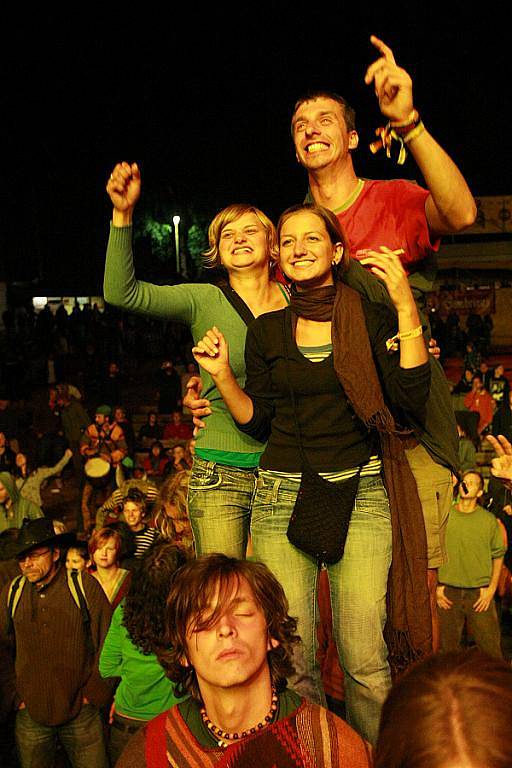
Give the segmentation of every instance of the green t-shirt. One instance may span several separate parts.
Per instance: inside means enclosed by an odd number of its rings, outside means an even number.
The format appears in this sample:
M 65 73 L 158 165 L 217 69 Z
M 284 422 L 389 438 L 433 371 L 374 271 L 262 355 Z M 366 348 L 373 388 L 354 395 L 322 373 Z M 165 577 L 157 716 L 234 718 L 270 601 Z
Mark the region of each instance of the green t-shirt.
M 449 517 L 446 534 L 446 543 L 448 558 L 448 562 L 439 568 L 439 583 L 461 588 L 474 588 L 486 586 L 490 583 L 492 572 L 492 561 L 503 556 L 505 552 L 505 547 L 498 523 L 495 516 L 478 505 L 473 512 L 468 513 L 460 512 L 454 504 Z

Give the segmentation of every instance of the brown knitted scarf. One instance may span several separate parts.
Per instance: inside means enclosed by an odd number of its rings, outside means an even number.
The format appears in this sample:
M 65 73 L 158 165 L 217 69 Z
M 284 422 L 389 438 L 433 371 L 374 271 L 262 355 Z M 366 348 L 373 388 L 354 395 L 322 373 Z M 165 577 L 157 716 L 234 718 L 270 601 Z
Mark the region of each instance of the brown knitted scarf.
M 426 538 L 422 510 L 415 481 L 408 464 L 394 419 L 385 402 L 373 358 L 360 295 L 339 281 L 336 291 L 330 287 L 299 293 L 292 292 L 291 310 L 300 316 L 325 321 L 325 305 L 334 303 L 332 311 L 332 333 L 334 366 L 336 374 L 357 415 L 369 428 L 377 430 L 380 438 L 385 484 L 390 504 L 392 527 L 392 561 L 388 583 L 385 637 L 388 647 L 391 668 L 395 676 L 413 661 L 432 652 L 431 617 L 427 583 L 427 557 Z

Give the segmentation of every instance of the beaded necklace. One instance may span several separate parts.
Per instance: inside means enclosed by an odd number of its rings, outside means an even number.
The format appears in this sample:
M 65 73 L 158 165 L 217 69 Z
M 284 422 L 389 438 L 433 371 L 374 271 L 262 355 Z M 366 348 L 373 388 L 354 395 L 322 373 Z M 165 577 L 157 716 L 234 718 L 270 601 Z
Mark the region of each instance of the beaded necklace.
M 209 718 L 203 705 L 200 710 L 202 720 L 208 731 L 219 747 L 224 748 L 228 747 L 232 741 L 236 741 L 245 737 L 256 733 L 274 721 L 279 705 L 278 694 L 273 686 L 272 691 L 271 705 L 269 711 L 262 721 L 258 722 L 255 726 L 242 731 L 240 733 L 236 732 L 232 733 L 226 731 L 216 726 Z

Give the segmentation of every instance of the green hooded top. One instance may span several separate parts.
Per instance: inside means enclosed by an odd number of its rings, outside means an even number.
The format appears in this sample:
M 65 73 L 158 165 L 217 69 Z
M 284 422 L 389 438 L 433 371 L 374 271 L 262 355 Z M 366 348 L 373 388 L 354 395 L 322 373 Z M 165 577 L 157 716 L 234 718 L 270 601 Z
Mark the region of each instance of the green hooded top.
M 44 516 L 41 508 L 21 496 L 16 486 L 15 478 L 9 472 L 0 472 L 0 482 L 8 492 L 10 498 L 3 503 L 0 500 L 0 533 L 9 528 L 20 528 L 24 518 L 35 519 Z

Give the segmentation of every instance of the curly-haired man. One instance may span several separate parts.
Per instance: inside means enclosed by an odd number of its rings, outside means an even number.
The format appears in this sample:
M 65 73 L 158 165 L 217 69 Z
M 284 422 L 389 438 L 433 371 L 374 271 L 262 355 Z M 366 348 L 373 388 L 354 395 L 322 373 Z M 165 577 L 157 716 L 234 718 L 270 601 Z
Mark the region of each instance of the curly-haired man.
M 296 633 L 296 621 L 288 615 L 288 605 L 282 587 L 265 565 L 214 554 L 201 557 L 184 565 L 176 574 L 169 593 L 166 637 L 158 656 L 167 674 L 176 684 L 176 694 L 189 694 L 188 698 L 153 720 L 132 739 L 117 764 L 117 768 L 164 767 L 186 768 L 193 765 L 280 766 L 299 766 L 350 765 L 356 768 L 370 766 L 368 746 L 348 725 L 326 710 L 301 698 L 286 688 L 286 679 L 292 672 L 292 649 L 300 640 Z

